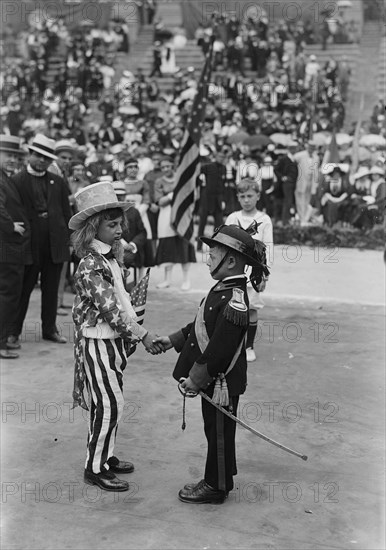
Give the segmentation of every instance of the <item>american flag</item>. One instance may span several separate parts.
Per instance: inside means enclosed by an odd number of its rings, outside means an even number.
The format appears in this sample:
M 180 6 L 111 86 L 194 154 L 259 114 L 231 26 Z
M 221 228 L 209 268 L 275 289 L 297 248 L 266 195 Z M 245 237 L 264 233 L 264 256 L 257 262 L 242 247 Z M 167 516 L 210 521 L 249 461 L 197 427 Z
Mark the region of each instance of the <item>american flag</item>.
M 200 173 L 200 158 L 199 149 L 201 136 L 207 101 L 208 89 L 211 73 L 213 49 L 213 40 L 212 40 L 200 78 L 196 95 L 193 102 L 192 111 L 182 140 L 179 163 L 176 173 L 176 185 L 174 190 L 171 208 L 171 223 L 177 234 L 189 241 L 194 242 L 193 227 L 193 215 L 195 199 L 196 183 L 198 177 Z
M 148 268 L 144 277 L 140 281 L 133 289 L 130 293 L 131 298 L 131 302 L 135 312 L 138 318 L 137 321 L 138 324 L 143 324 L 145 312 L 145 308 L 147 297 L 148 283 L 149 285 L 150 268 Z

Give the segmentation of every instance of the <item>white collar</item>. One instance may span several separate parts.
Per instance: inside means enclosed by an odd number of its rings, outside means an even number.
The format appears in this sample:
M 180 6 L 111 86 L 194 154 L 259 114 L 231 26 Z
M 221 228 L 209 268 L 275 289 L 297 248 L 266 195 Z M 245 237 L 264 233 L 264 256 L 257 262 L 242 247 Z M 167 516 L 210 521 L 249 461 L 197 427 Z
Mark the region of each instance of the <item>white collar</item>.
M 246 275 L 244 274 L 241 274 L 232 276 L 225 277 L 225 278 L 220 281 L 223 282 L 227 280 L 239 278 L 246 278 Z
M 109 252 L 111 250 L 111 246 L 97 239 L 93 239 L 92 243 L 91 244 L 92 248 L 97 252 L 101 254 L 105 254 Z

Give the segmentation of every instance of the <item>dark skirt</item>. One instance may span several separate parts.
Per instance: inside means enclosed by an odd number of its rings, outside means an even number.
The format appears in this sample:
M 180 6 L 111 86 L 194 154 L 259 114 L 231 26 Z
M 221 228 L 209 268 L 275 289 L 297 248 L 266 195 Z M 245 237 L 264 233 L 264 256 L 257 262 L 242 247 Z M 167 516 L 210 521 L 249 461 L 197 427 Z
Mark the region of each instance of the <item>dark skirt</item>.
M 160 238 L 156 255 L 156 265 L 160 265 L 166 263 L 179 263 L 183 264 L 196 262 L 196 257 L 194 247 L 192 244 L 178 236 L 172 237 Z

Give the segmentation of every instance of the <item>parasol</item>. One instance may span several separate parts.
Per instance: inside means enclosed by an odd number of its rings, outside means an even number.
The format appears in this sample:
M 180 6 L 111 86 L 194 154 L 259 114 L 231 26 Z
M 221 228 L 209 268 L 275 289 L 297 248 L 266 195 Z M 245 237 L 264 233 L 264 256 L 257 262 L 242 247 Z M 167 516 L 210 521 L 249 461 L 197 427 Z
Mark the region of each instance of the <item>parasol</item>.
M 293 140 L 292 139 L 291 135 L 282 133 L 273 133 L 270 137 L 271 141 L 276 144 L 279 145 L 279 144 L 284 146 L 288 145 L 288 143 Z
M 263 134 L 260 134 L 256 135 L 248 136 L 243 142 L 244 144 L 249 146 L 251 149 L 256 148 L 264 147 L 271 143 L 272 143 L 271 139 L 267 136 Z
M 118 113 L 122 115 L 128 115 L 130 116 L 139 114 L 139 109 L 133 105 L 125 105 L 118 108 Z
M 248 133 L 243 131 L 239 131 L 229 136 L 227 140 L 229 144 L 235 144 L 242 143 L 249 137 L 250 137 Z
M 359 141 L 359 145 L 360 145 L 364 147 L 385 147 L 386 145 L 386 140 L 383 136 L 376 134 L 368 134 L 363 136 L 362 136 Z

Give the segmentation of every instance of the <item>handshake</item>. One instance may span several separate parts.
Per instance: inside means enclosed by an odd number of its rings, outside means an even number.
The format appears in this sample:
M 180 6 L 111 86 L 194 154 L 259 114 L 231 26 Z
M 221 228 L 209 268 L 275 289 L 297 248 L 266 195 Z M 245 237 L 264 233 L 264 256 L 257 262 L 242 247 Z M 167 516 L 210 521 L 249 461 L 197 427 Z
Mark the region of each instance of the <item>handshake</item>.
M 160 336 L 152 334 L 149 331 L 142 340 L 142 342 L 147 352 L 153 354 L 151 355 L 156 355 L 165 352 L 173 347 L 169 337 L 165 336 L 160 337 Z

